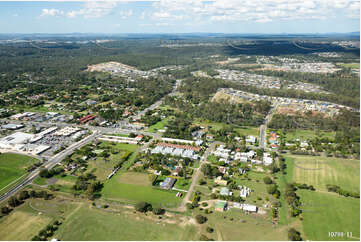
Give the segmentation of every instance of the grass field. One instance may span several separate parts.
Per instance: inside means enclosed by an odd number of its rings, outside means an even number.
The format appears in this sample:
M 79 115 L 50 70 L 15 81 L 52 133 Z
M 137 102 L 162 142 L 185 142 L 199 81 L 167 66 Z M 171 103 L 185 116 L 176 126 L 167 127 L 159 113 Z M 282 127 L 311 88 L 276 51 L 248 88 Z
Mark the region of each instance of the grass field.
M 163 128 L 167 125 L 168 119 L 166 118 L 162 120 L 151 126 L 147 129 L 145 130 L 148 132 L 156 133 L 159 129 L 165 129 Z
M 207 127 L 215 131 L 219 130 L 224 127 L 228 127 L 232 125 L 229 125 L 222 123 L 213 122 L 205 120 L 195 120 L 193 124 L 202 126 Z M 244 126 L 246 127 L 235 127 L 234 130 L 240 135 L 251 135 L 258 136 L 259 134 L 259 128 L 257 127 L 250 127 Z
M 23 241 L 30 240 L 33 236 L 37 235 L 38 231 L 44 228 L 51 220 L 51 218 L 37 214 L 33 214 L 22 211 L 15 211 L 0 221 L 0 240 L 4 241 L 9 240 L 17 240 Z
M 89 208 L 88 206 L 83 206 L 78 210 L 68 219 L 66 223 L 61 226 L 55 235 L 59 239 L 63 241 L 70 240 L 136 240 L 195 240 L 194 236 L 196 231 L 195 227 L 191 225 L 181 226 L 178 224 L 174 224 L 166 223 L 161 220 L 157 221 L 143 215 L 139 216 L 132 213 L 112 213 L 93 208 Z
M 282 194 L 286 183 L 294 181 L 300 183 L 306 183 L 315 187 L 317 191 L 297 190 L 297 194 L 300 198 L 302 203 L 301 207 L 303 220 L 292 218 L 288 215 L 288 209 L 283 196 L 281 196 L 282 207 L 280 209 L 280 224 L 292 224 L 297 230 L 301 231 L 304 240 L 359 240 L 360 234 L 360 221 L 359 217 L 360 211 L 360 204 L 359 199 L 343 197 L 335 193 L 328 193 L 325 186 L 327 183 L 338 185 L 347 190 L 359 191 L 360 168 L 360 164 L 358 160 L 352 160 L 322 157 L 302 156 L 296 156 L 286 155 L 287 175 L 277 175 L 279 178 L 277 183 Z M 333 238 L 329 236 L 328 232 L 352 232 L 354 238 L 339 237 Z
M 230 209 L 230 210 L 223 212 L 214 211 L 212 214 L 205 216 L 209 219 L 202 227 L 202 233 L 210 237 L 215 240 L 232 241 L 239 240 L 243 241 L 272 240 L 287 240 L 287 226 L 279 225 L 273 226 L 270 221 L 269 221 L 262 216 L 248 215 L 245 214 L 238 209 Z M 208 226 L 212 227 L 215 231 L 211 234 L 207 233 L 205 228 Z M 203 215 L 205 213 L 199 212 Z
M 354 69 L 360 69 L 360 63 L 345 63 L 340 65 L 342 65 L 342 66 Z
M 308 240 L 359 240 L 360 236 L 360 199 L 342 197 L 336 194 L 316 192 L 302 190 L 296 193 L 300 196 L 303 204 L 302 208 L 303 212 L 303 227 Z M 341 237 L 333 238 L 329 237 L 328 232 L 352 232 L 353 238 Z
M 257 136 L 257 137 L 259 136 L 259 132 L 260 132 L 258 127 L 246 127 L 242 128 L 235 128 L 235 129 L 238 133 L 240 135 L 247 135 L 245 136 L 250 135 Z
M 107 147 L 110 147 L 119 151 L 119 153 L 115 154 L 110 154 L 110 155 L 106 160 L 102 157 L 97 157 L 97 159 L 88 161 L 88 169 L 86 170 L 93 171 L 97 178 L 104 181 L 113 169 L 115 165 L 119 162 L 123 154 L 127 151 L 132 152 L 131 156 L 129 158 L 123 165 L 122 170 L 124 167 L 124 170 L 130 165 L 133 163 L 136 155 L 136 152 L 139 147 L 138 145 L 118 143 L 115 143 L 115 145 L 112 145 L 111 142 L 103 142 L 100 144 L 100 148 L 103 149 Z
M 25 174 L 26 174 L 25 168 L 31 164 L 37 162 L 38 162 L 38 160 L 32 157 L 27 156 L 18 154 L 7 153 L 1 154 L 0 155 L 0 194 L 2 189 L 19 178 Z
M 76 208 L 75 204 L 68 202 L 61 201 L 57 199 L 50 200 L 36 199 L 27 199 L 26 202 L 18 207 L 8 215 L 0 219 L 0 240 L 16 240 L 25 241 L 29 240 L 38 233 L 41 229 L 45 228 L 48 224 L 56 219 L 59 219 L 59 216 L 64 217 L 68 216 L 68 214 Z
M 293 181 L 300 183 L 305 183 L 314 186 L 318 190 L 326 190 L 326 184 L 331 184 L 338 185 L 342 188 L 347 190 L 356 191 L 360 191 L 360 160 L 354 160 L 337 158 L 306 156 L 287 156 L 293 160 Z
M 291 141 L 296 139 L 300 139 L 301 141 L 314 138 L 316 137 L 320 138 L 325 137 L 334 139 L 336 133 L 334 132 L 315 131 L 313 130 L 296 130 L 294 131 L 287 131 L 286 136 L 286 141 Z
M 117 173 L 114 177 L 109 180 L 105 181 L 104 187 L 102 191 L 102 196 L 105 198 L 133 203 L 144 201 L 151 203 L 154 205 L 166 207 L 176 207 L 181 203 L 181 199 L 175 196 L 177 192 L 170 191 L 166 191 L 152 188 L 151 184 L 148 183 L 148 175 L 140 173 Z M 128 178 L 133 175 L 135 177 Z

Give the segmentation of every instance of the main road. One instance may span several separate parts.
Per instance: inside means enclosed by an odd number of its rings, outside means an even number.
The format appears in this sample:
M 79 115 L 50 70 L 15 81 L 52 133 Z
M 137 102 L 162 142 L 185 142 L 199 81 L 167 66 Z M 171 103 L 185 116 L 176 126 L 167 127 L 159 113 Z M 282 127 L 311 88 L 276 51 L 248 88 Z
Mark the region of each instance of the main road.
M 277 110 L 279 104 L 280 103 L 276 102 L 274 103 L 274 107 L 271 108 L 269 112 L 265 118 L 264 125 L 263 123 L 260 127 L 260 132 L 259 147 L 262 148 L 266 148 L 266 134 L 267 126 L 272 117 L 273 113 Z
M 77 149 L 81 147 L 94 140 L 99 134 L 96 130 L 92 135 L 86 137 L 78 142 L 71 145 L 61 152 L 55 155 L 47 161 L 40 167 L 31 172 L 22 182 L 18 184 L 13 187 L 7 192 L 4 194 L 0 196 L 0 202 L 15 194 L 17 192 L 29 184 L 38 176 L 41 169 L 45 168 L 50 169 L 57 165 L 60 162 L 66 157 L 72 153 Z

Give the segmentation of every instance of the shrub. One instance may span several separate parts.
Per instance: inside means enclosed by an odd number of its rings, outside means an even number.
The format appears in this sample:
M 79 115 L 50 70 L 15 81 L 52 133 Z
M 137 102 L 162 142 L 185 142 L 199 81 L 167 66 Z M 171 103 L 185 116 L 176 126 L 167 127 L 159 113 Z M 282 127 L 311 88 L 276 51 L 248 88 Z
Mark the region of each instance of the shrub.
M 161 208 L 153 208 L 152 212 L 154 213 L 152 214 L 159 215 L 166 213 L 165 212 L 165 210 Z
M 197 223 L 202 224 L 206 222 L 207 220 L 207 218 L 206 217 L 199 214 L 198 215 L 197 214 L 195 218 L 197 222 Z
M 214 229 L 210 227 L 207 227 L 206 230 L 208 233 L 213 233 L 214 231 Z
M 144 212 L 151 211 L 152 209 L 152 205 L 148 203 L 144 202 L 140 202 L 135 205 L 135 209 L 140 212 Z
M 264 177 L 263 180 L 265 184 L 272 184 L 273 182 L 271 178 L 267 176 L 268 177 Z
M 288 239 L 292 241 L 301 241 L 302 239 L 300 235 L 300 232 L 299 232 L 293 228 L 292 228 L 288 230 Z

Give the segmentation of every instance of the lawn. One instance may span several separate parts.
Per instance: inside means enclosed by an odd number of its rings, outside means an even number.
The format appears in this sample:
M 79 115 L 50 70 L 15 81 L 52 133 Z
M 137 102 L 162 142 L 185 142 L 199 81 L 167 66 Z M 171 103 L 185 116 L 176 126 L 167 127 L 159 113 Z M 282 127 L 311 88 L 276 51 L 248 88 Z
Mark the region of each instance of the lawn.
M 298 129 L 294 131 L 287 131 L 286 136 L 286 141 L 291 141 L 296 139 L 300 139 L 302 141 L 309 139 L 312 139 L 317 137 L 320 138 L 325 137 L 333 139 L 334 138 L 336 133 L 334 132 L 329 132 L 313 130 L 300 130 Z
M 18 154 L 6 153 L 2 154 L 0 154 L 0 191 L 13 182 L 17 179 L 26 174 L 26 172 L 25 168 L 29 166 L 29 165 L 33 163 L 38 162 L 38 160 L 32 157 L 27 156 Z
M 245 127 L 241 128 L 235 128 L 235 129 L 238 133 L 240 135 L 246 135 L 244 136 L 252 135 L 258 137 L 260 133 L 259 128 L 257 127 Z
M 166 118 L 149 127 L 146 131 L 149 132 L 155 133 L 160 129 L 165 129 L 163 128 L 167 125 L 168 121 L 168 118 Z
M 113 213 L 94 208 L 90 208 L 87 206 L 82 206 L 81 208 L 71 215 L 55 234 L 56 238 L 62 241 L 73 240 L 88 240 L 92 241 L 101 240 L 105 241 L 110 240 L 136 240 L 140 241 L 163 240 L 195 240 L 196 227 L 191 225 L 185 225 L 183 226 L 177 223 L 173 224 L 155 220 L 148 216 L 135 214 L 127 212 Z
M 336 158 L 325 157 L 315 156 L 287 156 L 293 160 L 293 181 L 300 183 L 305 183 L 309 185 L 313 185 L 317 190 L 321 190 L 326 191 L 326 185 L 329 184 L 337 185 L 346 190 L 355 191 L 360 191 L 360 161 L 356 160 Z
M 148 176 L 145 174 L 139 175 L 138 173 L 135 178 L 129 179 L 130 173 L 122 173 L 120 172 L 110 179 L 106 181 L 102 190 L 102 196 L 108 199 L 119 200 L 134 204 L 135 202 L 145 201 L 150 203 L 154 205 L 166 207 L 176 207 L 181 203 L 181 198 L 176 197 L 176 191 L 167 191 L 153 188 L 150 184 L 145 185 L 146 181 L 148 181 Z
M 300 196 L 303 204 L 302 211 L 304 231 L 307 237 L 306 240 L 359 240 L 360 236 L 360 201 L 359 199 L 343 197 L 332 193 L 325 193 L 302 190 L 296 193 Z M 329 232 L 351 232 L 354 238 L 340 237 L 333 238 L 329 236 Z

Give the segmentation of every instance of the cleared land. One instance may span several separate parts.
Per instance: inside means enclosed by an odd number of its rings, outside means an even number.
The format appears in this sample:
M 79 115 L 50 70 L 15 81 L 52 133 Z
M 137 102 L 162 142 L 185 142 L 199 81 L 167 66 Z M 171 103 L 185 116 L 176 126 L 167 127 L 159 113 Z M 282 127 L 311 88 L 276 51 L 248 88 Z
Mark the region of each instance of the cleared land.
M 29 165 L 33 163 L 38 162 L 38 160 L 32 157 L 27 156 L 18 154 L 7 153 L 1 154 L 0 155 L 0 194 L 2 189 L 12 182 L 19 178 L 26 173 L 25 168 L 29 166 Z
M 287 156 L 293 159 L 293 181 L 300 183 L 305 183 L 314 186 L 318 190 L 326 191 L 326 185 L 329 184 L 337 185 L 344 189 L 352 191 L 360 191 L 360 161 L 356 160 L 336 158 L 323 157 L 317 156 Z

